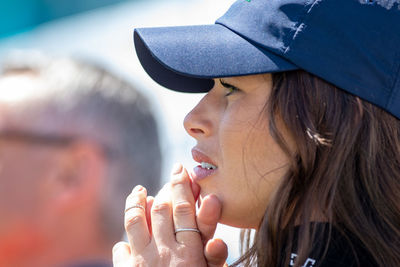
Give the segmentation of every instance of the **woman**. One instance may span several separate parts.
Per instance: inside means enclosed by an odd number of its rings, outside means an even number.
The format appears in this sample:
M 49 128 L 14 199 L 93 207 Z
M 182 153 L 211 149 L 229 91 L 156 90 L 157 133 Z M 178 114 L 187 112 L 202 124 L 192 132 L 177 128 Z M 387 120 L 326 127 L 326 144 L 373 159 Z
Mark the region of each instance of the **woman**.
M 400 5 L 397 1 L 325 0 L 246 1 L 238 0 L 215 25 L 140 29 L 135 30 L 135 47 L 143 67 L 154 80 L 170 89 L 188 92 L 208 92 L 196 107 L 187 115 L 184 125 L 186 130 L 198 143 L 192 151 L 194 160 L 200 163 L 191 176 L 179 164 L 175 169 L 172 181 L 163 188 L 155 199 L 147 197 L 145 189 L 137 186 L 127 200 L 125 222 L 129 243 L 120 243 L 114 247 L 114 266 L 222 266 L 226 257 L 226 248 L 223 241 L 211 239 L 216 222 L 256 231 L 254 243 L 237 263 L 251 266 L 400 266 L 400 120 Z M 200 209 L 195 217 L 195 202 L 199 196 Z

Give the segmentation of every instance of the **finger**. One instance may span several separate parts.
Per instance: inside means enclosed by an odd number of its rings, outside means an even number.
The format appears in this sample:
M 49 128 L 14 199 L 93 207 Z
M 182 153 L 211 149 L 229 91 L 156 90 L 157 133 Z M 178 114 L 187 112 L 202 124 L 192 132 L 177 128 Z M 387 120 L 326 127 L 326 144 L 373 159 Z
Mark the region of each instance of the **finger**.
M 113 266 L 116 267 L 124 267 L 128 266 L 129 260 L 130 262 L 131 251 L 128 243 L 124 242 L 119 242 L 115 244 L 112 250 L 112 254 Z
M 220 218 L 222 207 L 221 203 L 218 198 L 214 195 L 208 195 L 203 198 L 201 204 L 197 217 L 197 225 L 202 234 L 203 244 L 207 243 L 207 241 L 213 237 L 217 226 L 217 224 Z
M 146 208 L 146 214 L 147 224 L 150 236 L 152 235 L 151 218 L 151 211 L 154 200 L 154 197 L 150 196 L 148 196 L 146 200 L 147 201 Z
M 225 266 L 226 264 L 226 260 L 228 256 L 228 249 L 226 244 L 220 239 L 213 239 L 208 241 L 206 245 L 204 250 L 204 254 L 207 261 L 209 267 L 218 267 Z
M 145 209 L 146 207 L 146 202 L 147 192 L 145 188 L 139 185 L 133 189 L 132 193 L 128 196 L 126 201 L 125 224 L 125 228 L 130 246 L 132 254 L 135 255 L 141 252 L 150 242 L 150 234 L 147 226 L 146 213 Z
M 195 214 L 196 214 L 195 202 L 192 191 L 190 179 L 188 174 L 181 164 L 175 165 L 174 171 L 172 175 L 171 188 L 172 193 L 173 215 L 174 225 L 176 230 L 181 229 L 197 229 Z M 200 234 L 196 232 L 192 231 L 185 231 L 181 232 L 176 232 L 176 241 L 179 243 L 183 243 L 189 245 L 196 245 L 201 244 Z
M 171 246 L 175 243 L 174 228 L 173 228 L 171 200 L 170 193 L 170 184 L 168 183 L 162 188 L 155 198 L 152 206 L 151 213 L 152 236 L 157 245 Z
M 193 171 L 189 173 L 191 183 L 191 187 L 192 191 L 195 201 L 197 201 L 200 193 L 200 187 L 197 183 L 193 181 L 191 177 L 193 177 Z

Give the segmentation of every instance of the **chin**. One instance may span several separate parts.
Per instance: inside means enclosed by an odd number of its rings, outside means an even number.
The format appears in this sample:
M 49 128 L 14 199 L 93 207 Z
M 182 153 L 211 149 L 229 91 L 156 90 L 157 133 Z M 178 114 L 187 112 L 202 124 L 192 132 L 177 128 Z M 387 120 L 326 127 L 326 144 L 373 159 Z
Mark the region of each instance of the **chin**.
M 233 220 L 220 218 L 222 219 L 218 222 L 221 224 L 222 224 L 233 227 L 237 228 L 248 229 L 253 229 L 257 230 L 258 228 L 259 227 L 252 224 L 247 223 L 247 222 Z
M 219 221 L 219 223 L 233 227 L 247 229 L 258 229 L 260 221 L 256 220 L 252 220 L 250 215 L 246 215 L 244 214 L 238 218 L 238 214 L 230 214 L 225 211 L 224 213 L 224 209 L 223 207 L 221 217 Z
M 219 194 L 212 191 L 205 190 L 204 188 L 201 188 L 199 200 L 200 205 L 205 197 L 211 194 L 215 195 L 221 202 L 222 208 L 221 216 L 218 222 L 219 223 L 233 227 L 239 228 L 254 229 L 258 228 L 262 217 L 260 218 L 254 218 L 254 213 L 252 210 L 240 211 L 235 207 L 231 205 L 225 203 L 224 197 Z

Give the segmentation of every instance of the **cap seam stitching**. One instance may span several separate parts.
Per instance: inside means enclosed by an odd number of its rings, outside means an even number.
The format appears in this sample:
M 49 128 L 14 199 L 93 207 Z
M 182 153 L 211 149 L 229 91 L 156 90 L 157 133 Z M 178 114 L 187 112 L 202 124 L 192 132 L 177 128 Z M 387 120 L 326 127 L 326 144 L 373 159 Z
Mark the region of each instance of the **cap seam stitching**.
M 299 23 L 289 43 L 284 49 L 283 54 L 286 54 L 289 50 L 292 44 L 295 40 L 300 32 L 304 29 L 305 22 L 307 22 L 310 16 L 309 12 L 310 14 L 310 12 L 318 2 L 321 2 L 321 0 L 313 0 L 312 4 L 311 5 L 307 10 L 304 8 L 306 11 L 303 16 L 301 20 L 298 21 L 302 23 Z M 311 1 L 308 1 L 308 3 L 311 3 Z M 309 15 L 307 15 L 308 13 Z

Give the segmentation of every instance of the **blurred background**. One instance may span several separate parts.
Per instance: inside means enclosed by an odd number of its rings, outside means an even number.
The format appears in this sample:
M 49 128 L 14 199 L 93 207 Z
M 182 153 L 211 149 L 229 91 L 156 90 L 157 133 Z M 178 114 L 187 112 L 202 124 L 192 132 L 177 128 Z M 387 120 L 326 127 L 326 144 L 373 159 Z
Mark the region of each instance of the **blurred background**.
M 17 54 L 22 50 L 40 51 L 51 56 L 72 56 L 93 61 L 118 74 L 135 85 L 153 102 L 160 128 L 163 159 L 163 180 L 168 181 L 173 162 L 181 162 L 190 170 L 194 165 L 190 152 L 195 143 L 184 131 L 182 122 L 184 117 L 195 105 L 203 95 L 192 95 L 172 92 L 164 89 L 150 79 L 141 67 L 134 51 L 132 34 L 135 27 L 166 26 L 204 24 L 211 24 L 227 10 L 233 0 L 83 0 L 0 0 L 0 65 L 11 55 Z M 230 262 L 238 256 L 238 230 L 220 225 L 216 234 L 229 244 Z

